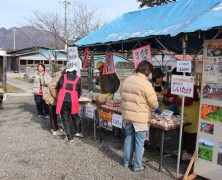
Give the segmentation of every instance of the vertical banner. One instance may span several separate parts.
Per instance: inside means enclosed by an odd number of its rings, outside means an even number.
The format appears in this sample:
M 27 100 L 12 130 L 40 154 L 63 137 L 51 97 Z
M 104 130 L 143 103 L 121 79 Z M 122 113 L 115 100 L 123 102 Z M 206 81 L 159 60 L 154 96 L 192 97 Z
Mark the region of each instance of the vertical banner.
M 111 74 L 115 72 L 114 64 L 113 57 L 113 52 L 109 51 L 107 51 L 106 54 L 105 62 L 103 68 L 103 74 Z
M 81 61 L 79 57 L 78 56 L 78 51 L 77 47 L 68 47 L 68 57 L 67 68 L 76 68 L 77 72 L 77 75 L 80 76 L 81 76 L 80 72 L 81 66 Z
M 89 60 L 90 52 L 88 48 L 85 48 L 84 53 L 84 61 L 83 70 L 86 70 L 86 68 L 88 64 Z
M 142 61 L 148 61 L 153 64 L 151 54 L 151 50 L 150 45 L 148 45 L 135 49 L 132 51 L 134 63 L 134 67 L 137 68 L 138 64 Z

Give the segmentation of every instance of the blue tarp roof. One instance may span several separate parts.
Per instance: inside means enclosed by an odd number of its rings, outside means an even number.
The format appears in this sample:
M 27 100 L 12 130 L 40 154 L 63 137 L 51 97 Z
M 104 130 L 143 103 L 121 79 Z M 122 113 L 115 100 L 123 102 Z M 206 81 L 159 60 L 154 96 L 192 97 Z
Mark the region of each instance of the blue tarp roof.
M 94 32 L 74 43 L 74 45 L 83 46 L 122 41 L 130 39 L 148 37 L 166 35 L 175 36 L 183 32 L 194 32 L 198 30 L 202 30 L 204 31 L 212 28 L 217 27 L 222 25 L 222 0 L 178 0 L 177 2 L 171 3 L 164 5 L 144 9 L 132 12 L 126 13 L 100 28 Z

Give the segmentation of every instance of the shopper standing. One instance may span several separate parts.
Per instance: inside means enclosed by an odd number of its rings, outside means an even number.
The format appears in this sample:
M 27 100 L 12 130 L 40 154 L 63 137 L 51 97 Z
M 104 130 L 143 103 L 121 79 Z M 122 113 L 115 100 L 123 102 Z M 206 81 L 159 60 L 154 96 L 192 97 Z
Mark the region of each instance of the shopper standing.
M 55 135 L 60 135 L 61 133 L 61 128 L 59 132 L 58 129 L 59 129 L 58 124 L 56 112 L 56 105 L 58 92 L 57 91 L 57 84 L 62 74 L 62 72 L 60 71 L 54 74 L 51 82 L 48 86 L 48 87 L 43 95 L 43 99 L 45 100 L 49 107 L 50 118 L 51 130 L 52 134 Z
M 153 68 L 152 64 L 147 61 L 142 61 L 137 67 L 134 74 L 124 80 L 121 90 L 121 95 L 122 103 L 121 101 L 122 115 L 123 119 L 125 123 L 125 133 L 124 148 L 124 152 L 123 159 L 125 167 L 133 166 L 134 171 L 140 171 L 144 169 L 142 165 L 142 159 L 144 151 L 144 144 L 146 136 L 146 132 L 148 131 L 148 121 L 150 117 L 150 113 L 151 109 L 157 109 L 159 104 L 157 98 L 157 96 L 151 84 L 148 80 L 148 75 L 152 72 Z
M 43 95 L 48 85 L 51 81 L 52 78 L 51 77 L 45 70 L 45 65 L 43 64 L 38 64 L 37 68 L 37 72 L 36 72 L 32 75 L 32 79 L 34 80 L 33 86 L 33 90 L 34 98 L 38 112 L 38 117 L 50 118 L 49 117 L 49 108 L 44 99 L 43 100 Z
M 61 117 L 65 131 L 67 136 L 68 142 L 72 142 L 73 140 L 73 124 L 74 122 L 76 136 L 81 137 L 83 137 L 82 133 L 81 124 L 81 118 L 78 113 L 79 113 L 79 98 L 81 94 L 82 89 L 81 88 L 81 84 L 80 77 L 76 75 L 77 71 L 78 70 L 74 67 L 66 69 L 66 71 L 61 77 L 58 82 L 58 95 L 56 109 L 56 114 L 61 114 Z M 68 67 L 70 67 L 69 64 Z

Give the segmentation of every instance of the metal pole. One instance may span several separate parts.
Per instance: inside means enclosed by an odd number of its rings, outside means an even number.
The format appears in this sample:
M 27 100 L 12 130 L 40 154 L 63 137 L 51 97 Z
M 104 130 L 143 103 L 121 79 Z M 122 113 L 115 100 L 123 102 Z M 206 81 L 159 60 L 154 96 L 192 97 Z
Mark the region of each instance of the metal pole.
M 177 171 L 176 176 L 178 179 L 179 173 L 181 152 L 182 138 L 183 129 L 184 111 L 184 104 L 185 98 L 186 97 L 182 96 L 181 114 L 181 122 L 180 127 L 179 142 L 178 152 L 177 163 Z M 183 49 L 183 60 L 186 60 L 186 36 L 188 35 L 184 34 L 183 37 L 182 47 Z M 183 76 L 185 76 L 185 73 L 183 73 Z

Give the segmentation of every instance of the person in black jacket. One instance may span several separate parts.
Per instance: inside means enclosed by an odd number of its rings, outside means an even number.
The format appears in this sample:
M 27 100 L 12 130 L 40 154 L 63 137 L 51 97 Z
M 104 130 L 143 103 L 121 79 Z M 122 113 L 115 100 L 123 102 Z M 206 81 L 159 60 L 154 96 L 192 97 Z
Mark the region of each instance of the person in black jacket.
M 103 74 L 103 69 L 104 63 L 100 61 L 96 64 L 96 70 L 97 68 L 100 72 L 100 94 L 98 99 L 96 103 L 97 103 L 97 106 L 99 106 L 104 103 L 107 99 L 112 99 L 114 95 L 114 94 L 118 89 L 120 85 L 120 81 L 116 73 L 108 74 Z
M 81 82 L 80 77 L 77 76 L 77 72 L 75 68 L 68 68 L 70 69 L 66 69 L 66 70 L 61 77 L 58 82 L 57 89 L 58 87 L 58 95 L 57 106 L 58 108 L 56 113 L 58 114 L 60 113 L 64 128 L 65 131 L 67 136 L 68 141 L 71 142 L 73 141 L 73 124 L 74 122 L 75 132 L 75 136 L 79 137 L 83 137 L 82 132 L 81 118 L 78 113 L 79 109 L 79 100 L 78 100 L 82 92 L 81 86 Z

